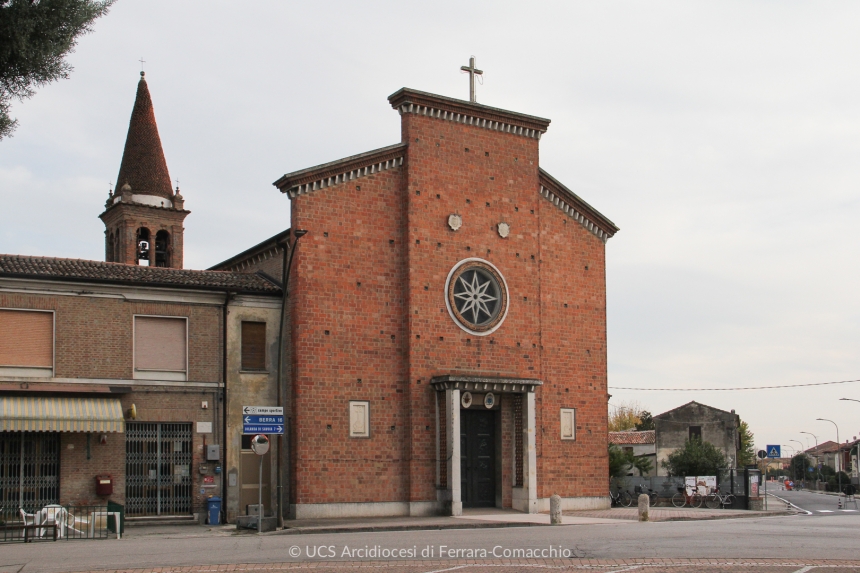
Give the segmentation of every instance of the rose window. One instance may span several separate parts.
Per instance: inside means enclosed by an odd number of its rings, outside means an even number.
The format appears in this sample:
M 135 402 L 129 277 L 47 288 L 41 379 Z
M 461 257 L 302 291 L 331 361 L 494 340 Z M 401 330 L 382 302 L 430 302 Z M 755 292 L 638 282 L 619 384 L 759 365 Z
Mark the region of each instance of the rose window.
M 486 335 L 497 329 L 507 314 L 508 299 L 505 281 L 497 269 L 491 264 L 480 259 L 469 259 L 459 262 L 450 273 L 446 285 L 446 302 L 451 316 L 460 327 L 468 332 L 480 335 Z

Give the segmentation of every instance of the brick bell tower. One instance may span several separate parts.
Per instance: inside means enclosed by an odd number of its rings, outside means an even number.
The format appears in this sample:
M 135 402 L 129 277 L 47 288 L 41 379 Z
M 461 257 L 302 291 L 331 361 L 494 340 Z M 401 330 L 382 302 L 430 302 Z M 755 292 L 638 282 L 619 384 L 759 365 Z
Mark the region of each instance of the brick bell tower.
M 142 71 L 141 73 L 116 186 L 117 190 L 109 193 L 105 211 L 99 216 L 105 225 L 105 261 L 138 265 L 183 269 L 183 221 L 190 211 L 184 209 L 184 201 L 178 187 L 173 191 L 157 128 L 151 97 Z

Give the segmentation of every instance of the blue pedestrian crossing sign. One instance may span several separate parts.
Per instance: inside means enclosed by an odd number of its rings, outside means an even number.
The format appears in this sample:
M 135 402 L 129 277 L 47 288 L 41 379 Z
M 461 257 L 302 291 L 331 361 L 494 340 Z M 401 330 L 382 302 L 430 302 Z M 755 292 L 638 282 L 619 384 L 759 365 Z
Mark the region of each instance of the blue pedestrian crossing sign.
M 766 448 L 768 458 L 781 458 L 781 445 L 767 445 Z

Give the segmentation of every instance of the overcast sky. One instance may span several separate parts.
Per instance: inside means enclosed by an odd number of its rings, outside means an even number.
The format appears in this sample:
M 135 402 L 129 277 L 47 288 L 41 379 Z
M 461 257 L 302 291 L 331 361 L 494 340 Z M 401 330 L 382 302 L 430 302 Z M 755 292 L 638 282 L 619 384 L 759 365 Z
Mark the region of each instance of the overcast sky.
M 386 97 L 403 86 L 468 99 L 468 82 L 458 69 L 474 54 L 485 78 L 478 90 L 478 102 L 553 120 L 541 143 L 541 165 L 622 228 L 607 245 L 609 387 L 726 388 L 860 379 L 860 248 L 858 238 L 860 160 L 860 4 L 844 2 L 448 2 L 245 2 L 120 0 L 71 57 L 73 75 L 12 108 L 20 124 L 15 136 L 0 143 L 0 252 L 103 260 L 103 226 L 98 216 L 118 171 L 142 57 L 171 177 L 178 180 L 186 201 L 185 263 L 188 268 L 206 268 L 289 226 L 289 201 L 270 184 L 285 173 L 401 141 L 398 117 Z M 835 440 L 835 428 L 817 417 L 834 419 L 843 439 L 860 434 L 860 403 L 837 400 L 841 397 L 860 399 L 860 383 L 819 387 L 739 392 L 659 392 L 611 390 L 613 404 L 636 402 L 656 414 L 693 400 L 736 412 L 751 425 L 758 445 L 808 443 L 804 431 Z

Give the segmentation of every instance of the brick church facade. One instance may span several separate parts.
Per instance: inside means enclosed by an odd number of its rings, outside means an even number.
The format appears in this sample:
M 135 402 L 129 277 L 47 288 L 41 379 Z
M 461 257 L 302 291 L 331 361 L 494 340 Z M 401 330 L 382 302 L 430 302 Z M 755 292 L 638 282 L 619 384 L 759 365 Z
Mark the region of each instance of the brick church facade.
M 460 514 L 464 506 L 510 507 L 527 512 L 548 511 L 550 495 L 560 494 L 565 509 L 608 507 L 605 244 L 618 227 L 540 167 L 539 142 L 550 120 L 403 88 L 388 98 L 401 118 L 401 143 L 282 176 L 274 185 L 291 198 L 291 229 L 308 231 L 298 242 L 288 231 L 214 267 L 225 271 L 282 273 L 283 264 L 275 249 L 279 243 L 294 249 L 286 296 L 284 396 L 290 428 L 289 452 L 283 464 L 291 517 Z M 227 434 L 238 421 L 228 418 Z

